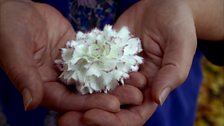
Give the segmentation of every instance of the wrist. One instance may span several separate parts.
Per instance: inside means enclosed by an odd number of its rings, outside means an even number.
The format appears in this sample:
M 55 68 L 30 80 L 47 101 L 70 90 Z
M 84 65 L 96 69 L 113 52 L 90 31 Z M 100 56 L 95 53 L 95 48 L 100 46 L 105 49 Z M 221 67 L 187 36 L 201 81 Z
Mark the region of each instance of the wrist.
M 192 15 L 193 15 L 198 38 L 208 40 L 224 40 L 224 0 L 214 0 L 212 1 L 208 0 L 204 1 L 200 0 L 186 0 L 188 4 L 192 11 Z

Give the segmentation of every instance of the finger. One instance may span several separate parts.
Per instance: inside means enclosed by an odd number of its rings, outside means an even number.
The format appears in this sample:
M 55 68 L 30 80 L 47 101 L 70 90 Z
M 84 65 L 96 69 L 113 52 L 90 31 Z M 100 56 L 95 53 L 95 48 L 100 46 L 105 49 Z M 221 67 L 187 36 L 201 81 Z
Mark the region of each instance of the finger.
M 151 87 L 151 92 L 152 96 L 156 102 L 160 105 L 162 105 L 167 97 L 173 89 L 174 89 L 186 78 L 183 75 L 181 76 L 179 71 L 177 67 L 172 65 L 166 65 L 161 68 L 154 80 Z
M 176 31 L 180 33 L 182 34 L 175 33 L 174 35 L 170 35 L 174 37 L 173 38 L 169 40 L 164 52 L 164 57 L 159 71 L 155 77 L 152 84 L 152 88 L 151 92 L 152 96 L 157 103 L 161 105 L 165 100 L 169 93 L 178 86 L 185 81 L 189 73 L 193 58 L 196 49 L 196 45 L 197 39 L 196 41 L 196 36 L 192 30 L 192 32 L 186 31 L 183 32 L 185 33 L 181 33 L 182 31 Z
M 24 70 L 18 70 L 20 71 L 14 70 L 19 68 L 15 68 L 12 71 L 11 69 L 9 74 L 8 74 L 10 79 L 14 84 L 16 88 L 20 91 L 23 97 L 24 109 L 27 110 L 33 109 L 35 108 L 41 103 L 43 94 L 42 83 L 40 76 L 36 68 L 31 66 L 27 66 L 26 64 L 26 68 L 22 68 L 22 65 L 20 68 L 21 68 Z M 17 67 L 19 67 L 18 65 Z
M 123 126 L 142 126 L 144 121 L 142 120 L 141 119 L 137 114 L 132 112 L 128 110 L 123 109 L 118 113 L 117 114 L 108 112 L 103 110 L 97 109 L 93 109 L 88 111 L 84 114 L 83 123 L 89 126 Z M 103 120 L 102 118 L 103 116 Z
M 152 115 L 156 110 L 157 106 L 158 106 L 153 100 L 149 95 L 148 97 L 149 91 L 150 93 L 150 88 L 148 88 L 144 90 L 144 100 L 142 104 L 143 105 L 135 106 L 129 109 L 129 111 L 131 111 L 133 115 L 137 116 L 136 121 L 137 124 L 139 124 L 143 125 Z M 125 118 L 126 115 L 124 114 L 122 114 L 120 118 Z M 138 118 L 139 120 L 139 121 L 137 120 Z M 126 121 L 128 121 L 127 119 Z
M 82 116 L 83 114 L 79 112 L 73 111 L 69 112 L 68 112 L 61 116 L 58 120 L 58 125 L 61 126 L 84 126 L 84 125 L 81 121 Z
M 42 92 L 43 94 L 42 87 L 42 81 L 38 71 L 33 60 L 32 53 L 29 46 L 28 47 L 28 43 L 24 43 L 23 40 L 19 39 L 18 38 L 16 42 L 11 42 L 13 41 L 8 38 L 3 38 L 4 37 L 6 36 L 0 36 L 4 39 L 2 40 L 8 40 L 7 42 L 3 41 L 1 42 L 0 55 L 0 60 L 1 66 L 15 86 L 22 94 L 23 96 L 24 106 L 25 110 L 33 109 L 39 105 L 42 99 Z
M 156 109 L 157 105 L 153 101 L 148 98 L 147 98 L 142 105 L 132 107 L 129 109 L 121 109 L 121 111 L 117 113 L 111 113 L 103 110 L 97 109 L 93 109 L 86 112 L 83 116 L 83 123 L 84 123 L 91 126 L 99 125 L 100 126 L 137 126 L 144 125 L 144 124 L 149 118 Z M 146 97 L 147 96 L 149 92 L 146 93 Z
M 133 72 L 129 74 L 130 77 L 129 78 L 125 80 L 125 84 L 131 85 L 141 89 L 145 87 L 146 85 L 146 79 L 144 75 L 142 73 L 138 72 Z
M 83 121 L 83 123 L 89 126 L 97 126 L 95 125 L 100 126 L 122 126 L 120 121 L 116 116 L 114 113 L 111 113 L 103 110 L 97 109 L 93 109 L 88 111 L 84 114 Z
M 143 100 L 143 96 L 141 91 L 138 89 L 132 86 L 128 85 L 122 85 L 124 86 L 119 86 L 109 93 L 115 96 L 119 99 L 121 105 L 126 105 L 128 104 L 137 105 L 141 104 Z
M 113 112 L 118 112 L 120 109 L 120 104 L 118 99 L 114 96 L 109 94 L 99 93 L 83 95 L 73 93 L 68 91 L 65 86 L 59 83 L 54 82 L 50 82 L 45 84 L 44 85 L 44 93 L 45 97 L 43 99 L 43 105 L 49 108 L 51 108 L 57 111 L 63 112 L 72 111 L 72 110 L 77 111 L 85 111 L 89 109 L 96 108 L 97 108 Z

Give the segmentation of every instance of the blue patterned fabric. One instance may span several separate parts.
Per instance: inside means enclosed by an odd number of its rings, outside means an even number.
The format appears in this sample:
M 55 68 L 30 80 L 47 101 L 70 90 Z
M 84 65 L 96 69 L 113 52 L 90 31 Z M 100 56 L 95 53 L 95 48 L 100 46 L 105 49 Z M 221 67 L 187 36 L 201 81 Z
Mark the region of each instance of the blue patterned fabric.
M 144 126 L 193 126 L 193 121 L 194 123 L 197 101 L 198 93 L 202 78 L 202 75 L 200 65 L 201 53 L 198 49 L 191 67 L 190 73 L 186 81 L 179 87 L 172 92 L 168 97 L 163 106 L 159 107 L 157 110 L 147 122 Z M 138 1 L 136 0 L 87 0 L 44 0 L 42 1 L 53 6 L 61 12 L 64 16 L 70 20 L 74 28 L 77 30 L 87 31 L 95 27 L 102 28 L 106 24 L 113 24 L 116 18 L 121 14 L 129 7 Z M 22 105 L 22 100 L 18 92 L 10 83 L 5 74 L 0 70 L 0 103 L 4 112 L 6 115 L 8 123 L 12 126 L 43 126 L 47 116 L 47 118 L 55 117 L 56 113 L 51 113 L 47 115 L 46 109 L 40 108 L 37 110 L 30 112 L 24 112 Z M 56 124 L 55 123 L 48 125 L 53 126 Z
M 71 2 L 70 11 L 70 15 L 69 17 L 73 26 L 75 30 L 88 31 L 89 31 L 94 28 L 97 27 L 101 29 L 103 28 L 105 24 L 109 24 L 113 23 L 116 13 L 116 2 L 113 0 L 74 0 Z

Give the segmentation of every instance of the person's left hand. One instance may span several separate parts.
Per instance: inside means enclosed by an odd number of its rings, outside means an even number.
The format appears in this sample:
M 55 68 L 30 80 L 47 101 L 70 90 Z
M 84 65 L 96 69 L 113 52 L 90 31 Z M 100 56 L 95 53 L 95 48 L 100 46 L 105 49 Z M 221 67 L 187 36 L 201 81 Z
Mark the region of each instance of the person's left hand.
M 24 100 L 24 104 L 25 110 L 33 109 L 41 104 L 52 110 L 65 112 L 74 110 L 79 111 L 85 111 L 93 108 L 97 108 L 113 112 L 116 112 L 120 110 L 120 103 L 125 104 L 131 103 L 138 104 L 142 102 L 142 94 L 138 89 L 132 86 L 123 86 L 118 88 L 113 93 L 113 95 L 109 94 L 102 94 L 98 93 L 90 95 L 82 95 L 76 94 L 68 90 L 58 79 L 58 73 L 55 67 L 54 61 L 60 54 L 59 49 L 65 46 L 67 41 L 75 38 L 75 33 L 70 23 L 55 9 L 49 5 L 22 0 L 8 0 L 6 1 L 1 1 L 0 4 L 1 11 L 0 12 L 0 66 L 6 73 L 17 89 L 22 93 Z M 123 93 L 134 92 L 129 97 L 129 99 L 123 99 L 119 92 L 125 92 Z

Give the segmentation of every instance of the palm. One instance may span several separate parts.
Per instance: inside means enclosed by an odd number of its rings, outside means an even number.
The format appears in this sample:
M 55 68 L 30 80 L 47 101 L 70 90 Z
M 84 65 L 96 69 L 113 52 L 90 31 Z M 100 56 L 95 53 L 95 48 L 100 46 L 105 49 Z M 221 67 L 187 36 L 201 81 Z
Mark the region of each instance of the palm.
M 40 33 L 33 36 L 37 40 L 32 42 L 36 45 L 33 49 L 33 55 L 34 59 L 39 71 L 39 73 L 43 82 L 44 86 L 44 95 L 43 104 L 52 109 L 61 110 L 69 110 L 74 107 L 70 106 L 66 106 L 67 99 L 71 100 L 69 96 L 72 96 L 66 89 L 63 85 L 58 82 L 58 74 L 54 61 L 59 55 L 59 49 L 63 47 L 68 40 L 73 39 L 74 39 L 75 35 L 75 33 L 72 28 L 71 26 L 65 18 L 59 13 L 56 10 L 49 6 L 41 4 L 34 4 L 34 5 L 39 13 L 39 19 L 43 19 L 39 26 L 38 27 L 37 25 L 38 29 L 31 29 L 36 33 Z M 66 103 L 64 105 L 60 104 L 62 103 Z M 57 101 L 59 100 L 65 100 L 63 101 Z M 68 96 L 68 98 L 64 97 Z

